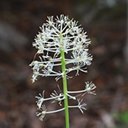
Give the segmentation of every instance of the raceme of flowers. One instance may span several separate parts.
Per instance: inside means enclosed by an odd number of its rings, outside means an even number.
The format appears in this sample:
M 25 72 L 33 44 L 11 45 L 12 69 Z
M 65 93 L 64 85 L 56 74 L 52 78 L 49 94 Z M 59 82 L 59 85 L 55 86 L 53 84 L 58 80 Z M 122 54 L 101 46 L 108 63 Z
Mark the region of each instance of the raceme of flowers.
M 90 44 L 90 40 L 88 39 L 86 34 L 80 26 L 78 26 L 78 23 L 72 19 L 71 21 L 67 16 L 62 15 L 59 17 L 57 17 L 54 21 L 53 16 L 49 17 L 48 18 L 47 23 L 44 23 L 40 29 L 41 30 L 37 35 L 35 39 L 35 42 L 33 42 L 33 46 L 37 49 L 37 55 L 39 55 L 39 59 L 38 60 L 34 60 L 30 65 L 33 69 L 33 73 L 32 80 L 34 82 L 36 81 L 38 76 L 54 76 L 58 78 L 62 77 L 63 76 L 63 72 L 62 74 L 61 70 L 56 70 L 57 68 L 61 66 L 61 62 L 60 49 L 63 49 L 66 55 L 65 61 L 67 66 L 66 73 L 67 74 L 72 71 L 76 71 L 77 72 L 76 75 L 80 74 L 79 73 L 79 71 L 86 72 L 87 72 L 87 66 L 91 64 L 92 58 L 92 57 L 88 52 L 88 45 Z
M 56 78 L 56 80 L 63 78 L 64 72 L 61 71 L 61 65 L 62 65 L 61 61 L 62 57 L 61 55 L 61 51 L 64 51 L 65 57 L 65 64 L 66 68 L 65 72 L 67 77 L 70 72 L 75 71 L 76 71 L 76 75 L 79 75 L 79 71 L 87 73 L 87 68 L 91 63 L 92 59 L 92 55 L 88 53 L 88 47 L 91 42 L 90 43 L 90 39 L 87 38 L 87 35 L 85 31 L 80 27 L 76 21 L 72 19 L 71 20 L 66 16 L 62 15 L 55 17 L 55 20 L 53 16 L 47 18 L 47 21 L 40 28 L 40 32 L 36 35 L 35 40 L 32 45 L 37 49 L 37 52 L 35 56 L 38 56 L 34 59 L 30 65 L 31 66 L 33 70 L 32 81 L 34 82 L 36 81 L 38 77 L 46 77 L 51 76 Z M 45 101 L 54 101 L 58 102 L 60 106 L 62 106 L 61 101 L 62 103 L 65 98 L 65 96 L 61 93 L 57 93 L 54 89 L 54 91 L 50 96 L 49 98 L 45 98 L 44 93 L 38 95 L 40 96 L 36 96 L 37 100 L 37 103 L 38 111 L 37 115 L 42 121 L 46 114 L 49 114 L 62 111 L 65 109 L 63 107 L 59 109 L 51 111 L 48 111 L 45 105 L 44 106 Z M 83 93 L 94 94 L 95 96 L 95 91 L 93 90 L 97 87 L 91 82 L 86 82 L 85 85 L 85 89 L 77 91 L 67 91 L 67 95 L 69 99 L 77 101 L 77 105 L 71 106 L 67 106 L 70 108 L 79 108 L 79 109 L 83 114 L 83 110 L 86 110 L 86 104 L 82 102 L 84 101 L 82 99 L 78 99 L 76 95 Z

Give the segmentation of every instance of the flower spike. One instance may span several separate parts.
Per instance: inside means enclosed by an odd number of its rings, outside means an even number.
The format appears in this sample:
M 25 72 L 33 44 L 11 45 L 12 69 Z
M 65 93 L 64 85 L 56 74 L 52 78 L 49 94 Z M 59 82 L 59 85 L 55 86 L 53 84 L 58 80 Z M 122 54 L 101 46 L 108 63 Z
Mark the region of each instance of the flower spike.
M 41 28 L 40 26 L 40 31 L 37 35 L 35 39 L 35 42 L 33 42 L 33 45 L 37 50 L 38 55 L 43 59 L 37 60 L 39 61 L 35 60 L 29 65 L 31 66 L 33 70 L 33 74 L 32 79 L 34 83 L 36 81 L 38 76 L 53 76 L 59 78 L 63 76 L 63 74 L 54 67 L 61 67 L 61 50 L 59 49 L 63 49 L 64 53 L 68 55 L 67 56 L 65 59 L 67 67 L 69 66 L 67 65 L 72 65 L 73 68 L 67 68 L 66 71 L 66 75 L 72 71 L 77 71 L 76 75 L 80 74 L 79 73 L 79 71 L 86 72 L 87 72 L 87 66 L 91 64 L 92 58 L 92 57 L 88 52 L 88 45 L 90 44 L 90 40 L 88 39 L 86 34 L 80 26 L 78 26 L 78 23 L 72 19 L 71 21 L 67 16 L 61 15 L 62 16 L 55 18 L 57 19 L 53 19 L 53 15 L 52 17 L 48 17 L 47 23 L 44 23 Z M 60 39 L 62 35 L 62 38 L 63 44 L 60 43 Z M 53 54 L 53 56 L 49 56 L 49 52 L 51 54 Z M 69 57 L 69 52 L 72 55 L 70 56 Z
M 84 113 L 84 110 L 86 110 L 86 105 L 83 101 L 83 96 L 85 96 L 85 94 L 91 94 L 96 95 L 95 91 L 94 91 L 96 87 L 92 82 L 85 82 L 85 87 L 83 90 L 69 91 L 68 90 L 68 84 L 67 80 L 73 76 L 70 77 L 70 72 L 76 72 L 75 76 L 79 76 L 79 72 L 87 73 L 87 67 L 90 66 L 93 58 L 91 54 L 89 54 L 89 50 L 88 47 L 91 42 L 87 35 L 87 34 L 79 24 L 78 26 L 78 22 L 73 19 L 69 19 L 69 17 L 64 15 L 60 15 L 55 18 L 53 16 L 49 17 L 47 17 L 46 23 L 45 23 L 40 27 L 40 31 L 36 36 L 34 43 L 33 41 L 33 45 L 37 50 L 37 51 L 34 57 L 34 60 L 31 62 L 30 67 L 32 67 L 33 73 L 32 78 L 32 82 L 35 82 L 38 78 L 39 77 L 55 77 L 56 82 L 57 81 L 61 79 L 62 79 L 63 89 L 62 93 L 61 90 L 59 93 L 55 90 L 51 93 L 49 97 L 45 97 L 44 94 L 44 90 L 43 93 L 36 96 L 37 101 L 36 101 L 38 109 L 37 115 L 41 121 L 42 120 L 44 119 L 45 115 L 60 112 L 64 110 L 65 112 L 65 120 L 66 128 L 69 128 L 69 109 L 75 108 L 79 109 L 81 113 Z M 45 102 L 47 102 L 59 104 L 59 109 L 53 110 L 47 110 L 45 106 Z M 74 104 L 76 101 L 76 105 L 71 106 L 68 104 L 69 100 L 74 100 Z

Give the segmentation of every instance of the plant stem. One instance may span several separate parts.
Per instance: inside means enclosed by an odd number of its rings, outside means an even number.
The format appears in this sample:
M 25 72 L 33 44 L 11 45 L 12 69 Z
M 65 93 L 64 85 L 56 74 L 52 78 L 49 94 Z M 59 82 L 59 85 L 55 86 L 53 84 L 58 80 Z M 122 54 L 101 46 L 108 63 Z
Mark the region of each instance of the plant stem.
M 63 78 L 63 86 L 64 100 L 65 115 L 65 122 L 66 128 L 69 128 L 69 113 L 68 104 L 67 89 L 67 84 L 66 69 L 65 54 L 63 47 L 63 37 L 61 33 L 60 36 L 61 50 L 60 48 L 61 52 L 61 67 L 63 75 L 62 80 Z

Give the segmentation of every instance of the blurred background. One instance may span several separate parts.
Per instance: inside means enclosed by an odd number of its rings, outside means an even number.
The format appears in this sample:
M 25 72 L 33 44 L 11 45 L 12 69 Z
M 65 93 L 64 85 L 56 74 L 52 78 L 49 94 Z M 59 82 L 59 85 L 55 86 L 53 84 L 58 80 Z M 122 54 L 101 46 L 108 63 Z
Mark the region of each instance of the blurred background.
M 86 95 L 87 110 L 83 116 L 78 110 L 70 111 L 71 128 L 128 128 L 128 57 L 128 43 L 126 38 L 127 24 L 126 10 L 127 6 L 125 0 L 32 0 L 0 0 L 0 128 L 64 128 L 64 112 L 47 116 L 43 122 L 39 121 L 35 114 L 36 112 L 35 95 L 42 92 L 44 90 L 46 90 L 45 96 L 47 97 L 54 89 L 57 90 L 57 85 L 54 78 L 40 78 L 36 83 L 32 84 L 31 78 L 32 74 L 32 70 L 29 66 L 36 51 L 32 46 L 35 36 L 39 32 L 39 27 L 44 23 L 48 16 L 64 14 L 78 21 L 84 28 L 92 42 L 90 46 L 90 53 L 94 55 L 93 64 L 88 69 L 88 74 L 80 73 L 80 76 L 69 80 L 69 88 L 73 90 L 83 89 L 85 81 L 93 81 L 97 87 L 96 91 L 97 95 L 95 96 Z M 56 106 L 49 104 L 54 109 Z

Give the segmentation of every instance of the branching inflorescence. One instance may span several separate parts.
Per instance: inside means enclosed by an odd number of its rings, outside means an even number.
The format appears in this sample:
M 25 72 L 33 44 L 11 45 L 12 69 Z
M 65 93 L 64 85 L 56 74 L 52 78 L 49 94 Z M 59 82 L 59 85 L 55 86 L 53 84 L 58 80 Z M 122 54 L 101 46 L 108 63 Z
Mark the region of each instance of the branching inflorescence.
M 50 76 L 55 78 L 57 80 L 61 78 L 63 79 L 63 93 L 57 93 L 54 89 L 54 92 L 50 95 L 49 99 L 44 97 L 44 92 L 38 96 L 36 96 L 37 100 L 37 106 L 39 111 L 38 111 L 37 115 L 42 121 L 46 114 L 47 114 L 59 112 L 65 110 L 65 114 L 67 114 L 66 118 L 67 118 L 69 118 L 67 112 L 68 114 L 68 109 L 73 108 L 78 108 L 83 114 L 83 110 L 86 110 L 86 104 L 81 100 L 77 98 L 78 93 L 79 94 L 84 94 L 86 93 L 95 95 L 94 89 L 97 87 L 91 82 L 86 82 L 85 84 L 85 88 L 82 90 L 72 91 L 68 91 L 67 88 L 67 78 L 69 78 L 69 73 L 73 71 L 76 71 L 76 76 L 79 75 L 79 71 L 86 73 L 87 73 L 87 66 L 91 65 L 92 58 L 91 54 L 88 53 L 88 46 L 90 43 L 90 39 L 87 38 L 86 32 L 79 26 L 77 22 L 72 19 L 70 20 L 67 16 L 61 15 L 59 17 L 53 18 L 53 16 L 49 17 L 48 18 L 46 23 L 44 23 L 40 29 L 41 30 L 37 35 L 34 42 L 33 41 L 33 46 L 37 49 L 38 61 L 37 59 L 33 61 L 30 65 L 32 67 L 33 71 L 32 81 L 35 82 L 37 79 L 37 77 L 46 77 Z M 58 102 L 59 104 L 62 108 L 56 110 L 50 111 L 49 112 L 44 104 L 45 100 L 46 101 Z M 76 100 L 77 104 L 78 105 L 72 106 L 68 106 L 68 102 L 69 98 L 71 100 Z M 63 102 L 64 100 L 64 108 L 61 103 L 62 102 Z M 66 125 L 66 128 L 70 126 Z M 68 119 L 65 120 L 67 120 L 66 124 L 68 121 Z

